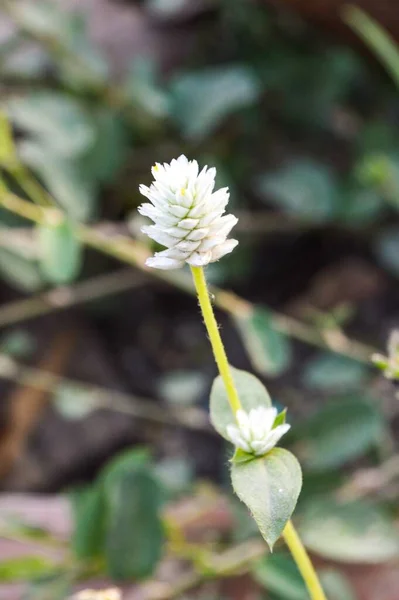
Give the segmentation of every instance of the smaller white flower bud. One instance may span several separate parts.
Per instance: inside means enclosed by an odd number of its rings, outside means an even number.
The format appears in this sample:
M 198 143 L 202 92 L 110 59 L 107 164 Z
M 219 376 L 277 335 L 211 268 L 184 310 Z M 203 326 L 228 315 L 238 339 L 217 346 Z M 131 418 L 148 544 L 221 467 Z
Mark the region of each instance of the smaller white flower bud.
M 137 209 L 142 215 L 150 218 L 154 224 L 142 228 L 143 232 L 161 245 L 166 246 L 166 250 L 157 253 L 146 261 L 147 266 L 162 269 L 173 269 L 182 267 L 185 263 L 197 267 L 216 261 L 234 249 L 238 241 L 226 238 L 238 220 L 234 215 L 224 215 L 229 198 L 228 187 L 214 192 L 216 169 L 205 166 L 200 173 L 197 161 L 190 161 L 183 155 L 177 159 L 173 159 L 170 164 L 156 164 L 152 169 L 154 180 L 150 187 L 140 184 L 139 192 L 151 201 L 143 204 Z
M 374 364 L 382 370 L 386 378 L 393 380 L 399 380 L 399 330 L 393 330 L 389 336 L 388 345 L 388 355 L 386 356 L 379 354 L 373 354 L 371 359 Z
M 247 413 L 242 410 L 238 410 L 236 414 L 237 424 L 232 424 L 227 426 L 227 434 L 232 443 L 246 452 L 258 456 L 264 455 L 272 449 L 280 439 L 290 428 L 290 424 L 281 424 L 274 428 L 273 427 L 277 414 L 277 408 L 260 406 Z

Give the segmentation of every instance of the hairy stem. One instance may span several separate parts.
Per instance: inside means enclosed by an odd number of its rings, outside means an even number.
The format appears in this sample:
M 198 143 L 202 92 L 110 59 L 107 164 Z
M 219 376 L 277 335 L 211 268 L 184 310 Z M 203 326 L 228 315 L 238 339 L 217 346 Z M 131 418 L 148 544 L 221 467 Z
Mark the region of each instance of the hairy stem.
M 286 526 L 283 532 L 284 539 L 292 555 L 305 582 L 311 599 L 314 600 L 326 600 L 326 597 L 322 588 L 316 572 L 307 552 L 300 539 L 291 521 L 289 521 Z
M 215 317 L 209 294 L 207 287 L 204 271 L 202 267 L 191 267 L 191 270 L 200 306 L 216 362 L 221 376 L 224 383 L 231 408 L 234 414 L 242 408 L 231 372 L 226 354 Z

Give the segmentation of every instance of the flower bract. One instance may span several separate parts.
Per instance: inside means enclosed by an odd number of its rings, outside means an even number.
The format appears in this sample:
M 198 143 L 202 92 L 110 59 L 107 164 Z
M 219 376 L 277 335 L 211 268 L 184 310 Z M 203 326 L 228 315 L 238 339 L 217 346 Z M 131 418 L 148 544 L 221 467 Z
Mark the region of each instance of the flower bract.
M 264 455 L 272 449 L 280 439 L 290 428 L 289 424 L 281 424 L 274 427 L 274 423 L 277 416 L 277 409 L 273 407 L 268 407 L 261 406 L 251 409 L 248 414 L 242 410 L 238 410 L 236 414 L 236 419 L 237 423 L 228 425 L 226 430 L 229 438 L 234 445 L 248 453 L 258 456 Z

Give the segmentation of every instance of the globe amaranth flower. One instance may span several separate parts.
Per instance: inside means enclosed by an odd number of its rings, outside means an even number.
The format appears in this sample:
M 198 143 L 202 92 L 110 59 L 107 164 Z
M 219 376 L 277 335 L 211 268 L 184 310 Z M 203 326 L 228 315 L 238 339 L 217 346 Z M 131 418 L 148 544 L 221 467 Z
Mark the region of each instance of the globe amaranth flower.
M 140 214 L 150 218 L 154 224 L 142 228 L 143 233 L 167 248 L 147 259 L 146 265 L 161 269 L 173 269 L 182 267 L 185 263 L 197 267 L 204 266 L 219 259 L 234 249 L 238 241 L 226 238 L 238 220 L 234 215 L 224 215 L 229 198 L 228 188 L 222 188 L 214 192 L 216 169 L 205 166 L 200 172 L 197 160 L 190 161 L 182 155 L 168 164 L 156 163 L 152 170 L 154 180 L 150 187 L 140 185 L 140 193 L 150 200 L 139 207 Z
M 261 406 L 251 409 L 248 414 L 242 410 L 237 410 L 236 417 L 237 424 L 228 425 L 226 429 L 228 437 L 235 446 L 249 453 L 259 456 L 264 455 L 273 448 L 284 434 L 290 429 L 290 425 L 286 424 L 277 425 L 273 428 L 277 415 L 277 409 L 273 407 L 267 407 Z

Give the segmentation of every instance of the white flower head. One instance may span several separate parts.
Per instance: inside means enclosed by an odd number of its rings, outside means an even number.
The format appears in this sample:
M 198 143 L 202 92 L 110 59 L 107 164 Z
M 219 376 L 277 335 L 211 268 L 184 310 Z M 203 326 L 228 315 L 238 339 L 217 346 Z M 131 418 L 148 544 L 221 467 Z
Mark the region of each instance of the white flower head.
M 277 416 L 277 409 L 273 407 L 268 407 L 261 406 L 251 409 L 248 414 L 242 410 L 238 410 L 236 414 L 237 425 L 228 425 L 226 429 L 228 437 L 234 445 L 248 453 L 258 456 L 264 455 L 272 449 L 286 432 L 290 429 L 290 425 L 286 424 L 277 425 L 273 428 L 274 423 Z
M 185 263 L 197 267 L 216 261 L 234 249 L 238 241 L 226 238 L 238 220 L 234 215 L 224 215 L 229 198 L 228 188 L 222 188 L 214 192 L 216 169 L 205 166 L 200 172 L 197 160 L 190 161 L 182 155 L 168 164 L 156 163 L 152 170 L 154 180 L 150 187 L 140 185 L 140 193 L 150 200 L 139 207 L 140 214 L 150 218 L 154 224 L 142 228 L 143 233 L 167 248 L 145 261 L 148 266 L 163 269 L 173 269 L 182 267 Z

